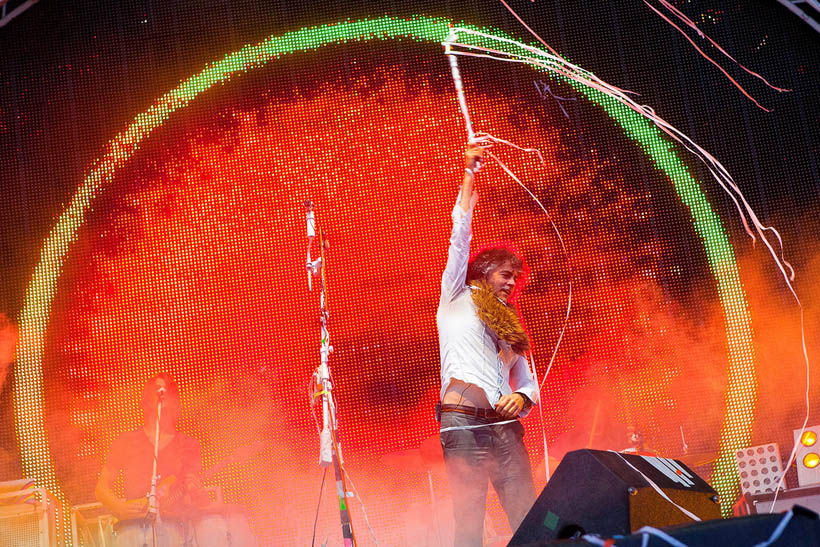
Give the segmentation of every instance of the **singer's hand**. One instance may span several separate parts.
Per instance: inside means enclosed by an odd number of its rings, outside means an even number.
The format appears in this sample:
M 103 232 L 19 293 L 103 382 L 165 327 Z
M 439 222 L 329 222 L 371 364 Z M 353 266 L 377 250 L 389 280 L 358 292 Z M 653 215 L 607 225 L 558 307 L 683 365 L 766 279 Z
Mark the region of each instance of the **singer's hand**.
M 459 205 L 464 212 L 468 212 L 472 207 L 474 194 L 477 199 L 477 192 L 473 190 L 474 174 L 477 169 L 477 164 L 483 157 L 484 149 L 473 142 L 467 146 L 465 153 L 465 165 L 470 172 L 465 172 L 463 182 L 461 186 L 461 199 Z
M 502 396 L 499 400 L 495 407 L 496 412 L 504 418 L 513 418 L 519 415 L 525 404 L 523 396 L 518 393 L 510 393 L 512 394 Z
M 484 148 L 474 143 L 468 144 L 465 154 L 466 158 L 465 163 L 465 167 L 475 171 L 477 162 L 483 161 L 484 153 Z

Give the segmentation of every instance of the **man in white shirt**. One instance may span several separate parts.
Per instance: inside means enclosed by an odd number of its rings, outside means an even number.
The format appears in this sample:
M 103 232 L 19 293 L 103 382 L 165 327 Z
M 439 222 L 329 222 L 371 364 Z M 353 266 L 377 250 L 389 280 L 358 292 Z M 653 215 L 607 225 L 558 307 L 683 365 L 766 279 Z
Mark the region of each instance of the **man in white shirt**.
M 536 499 L 528 454 L 523 443 L 524 430 L 517 418 L 526 414 L 537 399 L 538 388 L 524 354 L 529 350 L 529 340 L 512 303 L 524 284 L 515 285 L 527 268 L 523 259 L 510 247 L 501 245 L 484 248 L 470 260 L 471 220 L 477 197 L 473 189 L 473 180 L 483 154 L 480 146 L 468 146 L 464 180 L 452 214 L 453 226 L 446 268 L 442 277 L 441 295 L 437 316 L 440 346 L 442 388 L 440 409 L 441 439 L 452 494 L 456 524 L 455 546 L 481 546 L 488 481 L 492 482 L 514 532 Z

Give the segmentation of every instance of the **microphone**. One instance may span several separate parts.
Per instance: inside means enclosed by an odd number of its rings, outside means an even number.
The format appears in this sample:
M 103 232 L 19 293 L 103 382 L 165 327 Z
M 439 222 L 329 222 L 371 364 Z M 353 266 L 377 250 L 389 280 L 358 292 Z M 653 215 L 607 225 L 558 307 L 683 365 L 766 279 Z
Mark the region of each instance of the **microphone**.
M 307 199 L 303 202 L 306 212 L 306 228 L 308 244 L 307 248 L 306 265 L 308 285 L 309 290 L 312 290 L 312 275 L 316 273 L 317 263 L 320 259 L 315 262 L 311 261 L 311 249 L 313 241 L 316 235 L 316 224 L 314 210 L 314 206 L 311 200 Z
M 157 389 L 157 394 L 159 399 L 163 399 L 167 392 L 167 390 L 165 387 L 161 387 Z
M 313 209 L 314 206 L 310 199 L 306 199 L 303 204 L 306 210 L 306 226 L 307 236 L 310 240 L 316 235 L 315 224 L 315 217 Z

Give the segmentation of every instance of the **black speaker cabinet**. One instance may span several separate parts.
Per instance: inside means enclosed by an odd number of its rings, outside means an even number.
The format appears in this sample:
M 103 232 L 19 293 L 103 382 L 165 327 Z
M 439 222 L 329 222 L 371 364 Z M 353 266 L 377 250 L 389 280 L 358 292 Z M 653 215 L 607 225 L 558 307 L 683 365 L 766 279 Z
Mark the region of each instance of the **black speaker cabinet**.
M 820 543 L 820 522 L 816 514 L 799 506 L 793 506 L 792 514 L 780 513 L 713 520 L 694 524 L 678 526 L 664 529 L 665 534 L 685 545 L 696 547 L 723 547 L 765 545 L 773 547 L 817 547 Z M 636 533 L 625 537 L 618 537 L 615 544 L 619 547 L 670 547 L 668 539 L 647 534 Z M 601 544 L 582 540 L 552 540 L 546 539 L 528 544 L 527 547 L 560 547 L 601 545 Z
M 559 539 L 572 537 L 578 533 L 591 533 L 609 537 L 616 535 L 627 535 L 643 526 L 662 527 L 695 522 L 691 518 L 659 494 L 649 481 L 653 483 L 672 501 L 704 521 L 720 518 L 720 510 L 716 493 L 710 486 L 682 463 L 671 459 L 585 449 L 568 452 L 511 540 L 510 547 L 547 539 Z

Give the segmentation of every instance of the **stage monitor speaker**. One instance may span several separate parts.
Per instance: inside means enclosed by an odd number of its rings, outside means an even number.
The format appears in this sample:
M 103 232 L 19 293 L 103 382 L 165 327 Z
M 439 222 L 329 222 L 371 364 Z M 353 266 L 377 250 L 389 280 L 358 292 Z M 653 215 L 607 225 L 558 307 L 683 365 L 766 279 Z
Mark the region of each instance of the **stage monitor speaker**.
M 585 449 L 567 453 L 511 540 L 510 547 L 547 539 L 564 539 L 587 533 L 598 534 L 604 536 L 627 535 L 643 526 L 663 527 L 694 522 L 676 504 L 705 521 L 721 517 L 716 491 L 678 460 Z M 653 487 L 652 483 L 670 499 L 666 499 Z
M 56 503 L 44 488 L 0 492 L 0 547 L 49 547 L 57 544 L 56 539 Z M 15 502 L 10 504 L 5 503 L 9 501 Z
M 627 536 L 615 538 L 608 543 L 620 547 L 670 547 L 675 540 L 681 544 L 693 547 L 716 547 L 769 545 L 768 541 L 773 540 L 770 547 L 817 547 L 820 543 L 820 521 L 815 513 L 795 505 L 792 515 L 781 513 L 766 515 L 755 515 L 726 519 L 721 519 L 687 525 L 673 527 L 662 530 L 666 537 L 650 533 L 637 533 Z M 609 541 L 604 539 L 586 541 L 582 539 L 575 540 L 544 540 L 531 543 L 526 547 L 559 547 L 600 545 Z
M 820 543 L 820 521 L 815 513 L 796 505 L 792 510 L 793 514 L 789 516 L 785 513 L 778 513 L 767 515 L 755 515 L 681 526 L 665 530 L 667 534 L 685 545 L 703 547 L 724 547 L 736 545 L 751 546 L 764 544 L 776 534 L 780 534 L 772 544 L 772 547 L 817 547 Z M 626 538 L 616 540 L 618 547 L 668 547 L 670 543 L 661 538 L 653 537 L 648 541 L 641 534 L 635 534 Z

